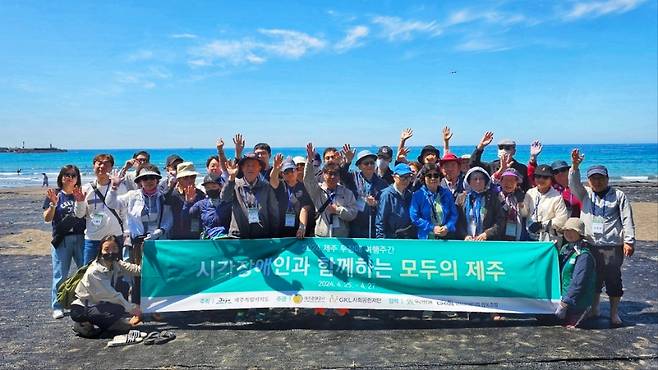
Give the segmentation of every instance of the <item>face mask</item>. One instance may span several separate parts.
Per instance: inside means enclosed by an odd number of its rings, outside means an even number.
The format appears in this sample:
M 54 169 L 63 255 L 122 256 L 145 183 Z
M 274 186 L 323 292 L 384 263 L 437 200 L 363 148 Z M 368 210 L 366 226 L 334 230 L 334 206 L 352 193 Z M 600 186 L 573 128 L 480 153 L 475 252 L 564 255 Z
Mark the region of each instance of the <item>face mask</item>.
M 502 158 L 504 154 L 508 154 L 511 158 L 512 152 L 511 150 L 502 149 L 498 149 L 498 158 L 500 159 Z
M 387 168 L 388 168 L 390 161 L 387 160 L 382 158 L 378 158 L 376 162 L 376 165 L 378 169 L 383 170 Z
M 212 199 L 215 198 L 219 198 L 220 194 L 220 190 L 218 189 L 214 189 L 210 190 L 207 190 L 206 193 L 208 197 Z

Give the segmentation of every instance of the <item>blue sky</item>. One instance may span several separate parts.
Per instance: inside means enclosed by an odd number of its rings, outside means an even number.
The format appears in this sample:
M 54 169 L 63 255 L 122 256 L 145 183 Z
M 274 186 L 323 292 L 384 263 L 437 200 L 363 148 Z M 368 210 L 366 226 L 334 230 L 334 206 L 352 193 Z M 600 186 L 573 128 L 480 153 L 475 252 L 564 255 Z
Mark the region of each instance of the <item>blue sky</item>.
M 415 129 L 410 145 L 439 144 L 442 127 L 447 124 L 454 130 L 454 145 L 475 144 L 486 130 L 494 130 L 497 137 L 511 137 L 524 144 L 537 137 L 546 143 L 637 143 L 658 141 L 657 10 L 656 0 L 514 1 L 293 1 L 4 1 L 0 3 L 0 146 L 14 146 L 25 140 L 27 146 L 54 145 L 67 148 L 130 147 L 212 147 L 215 139 L 243 132 L 251 143 L 264 140 L 275 146 L 303 146 L 309 139 L 321 146 L 349 142 L 355 145 L 396 144 L 402 127 Z

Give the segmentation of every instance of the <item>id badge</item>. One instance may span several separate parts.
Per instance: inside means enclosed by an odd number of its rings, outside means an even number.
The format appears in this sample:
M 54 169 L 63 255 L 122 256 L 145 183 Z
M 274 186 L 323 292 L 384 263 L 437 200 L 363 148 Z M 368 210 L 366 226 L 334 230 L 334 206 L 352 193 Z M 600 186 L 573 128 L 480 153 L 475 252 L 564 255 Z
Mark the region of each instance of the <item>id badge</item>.
M 340 228 L 340 223 L 341 223 L 339 218 L 338 217 L 334 217 L 333 222 L 331 226 L 333 229 L 337 229 Z
M 506 228 L 505 235 L 509 237 L 516 237 L 517 233 L 517 224 L 508 222 L 506 225 Z
M 95 213 L 91 215 L 91 222 L 94 226 L 99 227 L 102 225 L 104 215 L 101 213 Z
M 296 218 L 294 213 L 286 213 L 285 216 L 285 227 L 294 227 L 295 225 Z
M 248 221 L 250 224 L 253 223 L 258 223 L 260 222 L 259 218 L 258 209 L 256 208 L 249 208 L 248 211 Z
M 592 232 L 595 234 L 603 234 L 604 230 L 604 224 L 603 220 L 599 219 L 595 219 L 592 224 Z
M 362 212 L 365 210 L 366 204 L 365 199 L 363 198 L 358 198 L 356 202 L 357 209 L 361 212 Z

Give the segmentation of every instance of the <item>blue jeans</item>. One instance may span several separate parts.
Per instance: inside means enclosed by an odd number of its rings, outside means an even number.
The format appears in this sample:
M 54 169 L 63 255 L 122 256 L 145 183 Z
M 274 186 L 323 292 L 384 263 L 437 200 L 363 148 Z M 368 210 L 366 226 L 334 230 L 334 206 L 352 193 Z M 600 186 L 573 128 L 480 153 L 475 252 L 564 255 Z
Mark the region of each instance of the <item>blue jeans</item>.
M 83 265 L 87 264 L 96 258 L 99 252 L 100 246 L 100 240 L 94 240 L 84 239 L 83 258 Z M 123 243 L 123 236 L 117 236 L 120 248 Z
M 67 235 L 57 248 L 51 247 L 52 266 L 53 270 L 52 289 L 52 309 L 62 309 L 61 305 L 57 302 L 57 289 L 62 282 L 68 277 L 72 259 L 78 267 L 82 266 L 83 258 L 83 252 L 84 234 L 76 234 L 72 235 Z

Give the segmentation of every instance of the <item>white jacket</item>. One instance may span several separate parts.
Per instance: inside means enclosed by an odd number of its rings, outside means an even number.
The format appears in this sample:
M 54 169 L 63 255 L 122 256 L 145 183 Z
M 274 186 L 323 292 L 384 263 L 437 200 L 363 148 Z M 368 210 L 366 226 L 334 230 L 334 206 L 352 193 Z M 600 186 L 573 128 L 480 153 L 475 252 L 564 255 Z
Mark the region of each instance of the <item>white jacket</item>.
M 90 265 L 75 290 L 77 298 L 72 304 L 83 305 L 94 305 L 103 302 L 107 302 L 122 305 L 127 312 L 132 312 L 136 305 L 127 301 L 111 284 L 116 282 L 120 276 L 125 276 L 132 277 L 141 275 L 141 266 L 123 261 L 114 261 L 111 269 L 109 269 L 95 260 Z
M 111 189 L 108 193 L 107 200 L 107 205 L 112 208 L 126 210 L 127 223 L 126 227 L 130 232 L 131 238 L 142 236 L 146 233 L 142 221 L 142 213 L 145 203 L 145 196 L 142 190 L 133 190 L 119 196 L 118 190 Z M 165 202 L 163 193 L 158 194 L 160 205 L 162 208 L 162 216 L 159 223 L 159 228 L 163 229 L 164 235 L 167 236 L 173 225 L 173 217 L 171 207 Z M 148 230 L 151 233 L 155 230 Z
M 547 193 L 541 194 L 536 187 L 528 190 L 527 195 L 524 201 L 525 207 L 528 211 L 527 226 L 535 222 L 540 222 L 542 226 L 538 234 L 529 233 L 530 237 L 539 241 L 547 241 L 560 242 L 562 237 L 559 231 L 569 217 L 569 214 L 561 194 L 557 190 L 552 187 Z

